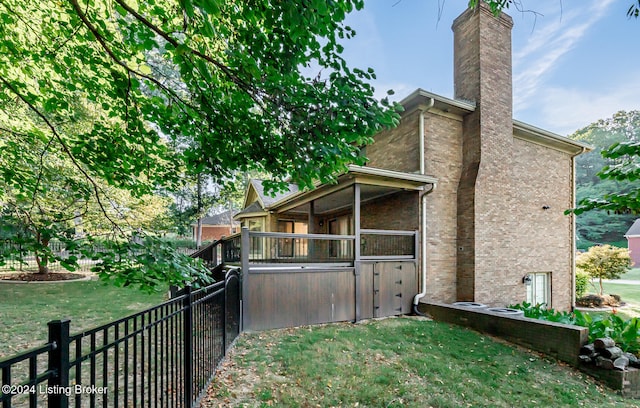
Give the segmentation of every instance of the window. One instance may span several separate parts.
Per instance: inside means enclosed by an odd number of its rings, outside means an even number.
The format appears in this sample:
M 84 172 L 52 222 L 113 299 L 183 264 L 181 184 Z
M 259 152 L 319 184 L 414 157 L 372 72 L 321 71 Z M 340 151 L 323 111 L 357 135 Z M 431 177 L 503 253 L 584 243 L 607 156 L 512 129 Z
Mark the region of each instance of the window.
M 551 298 L 551 273 L 545 273 L 532 273 L 528 275 L 529 281 L 525 283 L 526 285 L 526 293 L 527 303 L 534 305 L 540 305 L 544 304 L 548 308 L 552 307 Z
M 308 251 L 307 246 L 307 239 L 278 238 L 278 257 L 300 257 L 307 256 Z M 307 223 L 287 220 L 278 220 L 278 232 L 287 233 L 304 234 L 308 234 L 308 227 Z
M 328 221 L 329 234 L 334 235 L 349 235 L 353 229 L 352 224 L 352 219 L 351 215 L 346 215 Z M 329 256 L 333 258 L 342 258 L 350 255 L 351 242 L 344 240 L 338 241 L 330 241 L 329 246 Z
M 260 232 L 264 231 L 264 218 L 253 218 L 251 219 L 247 219 L 246 224 L 246 225 L 250 231 L 253 231 Z
M 263 237 L 252 237 L 250 245 L 250 254 L 249 252 L 250 259 L 263 259 L 265 255 L 264 250 Z M 262 217 L 258 218 L 250 218 L 245 221 L 245 225 L 250 231 L 257 232 L 264 232 L 265 219 Z

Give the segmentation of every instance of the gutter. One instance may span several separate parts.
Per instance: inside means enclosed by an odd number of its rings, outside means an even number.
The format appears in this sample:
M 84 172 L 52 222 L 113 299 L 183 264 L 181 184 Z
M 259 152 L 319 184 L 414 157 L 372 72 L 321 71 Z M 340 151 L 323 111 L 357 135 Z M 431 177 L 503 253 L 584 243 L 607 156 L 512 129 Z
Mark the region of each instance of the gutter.
M 421 292 L 415 295 L 413 302 L 413 313 L 421 315 L 418 309 L 419 300 L 426 295 L 427 261 L 426 253 L 427 251 L 427 206 L 426 199 L 427 195 L 434 191 L 436 187 L 436 183 L 432 183 L 432 187 L 421 196 L 422 225 L 421 244 Z M 419 146 L 420 174 L 424 176 L 426 171 L 425 158 L 425 148 L 424 125 L 425 118 L 424 114 L 434 106 L 435 102 L 435 98 L 429 98 L 428 103 L 419 106 L 420 113 L 419 118 Z

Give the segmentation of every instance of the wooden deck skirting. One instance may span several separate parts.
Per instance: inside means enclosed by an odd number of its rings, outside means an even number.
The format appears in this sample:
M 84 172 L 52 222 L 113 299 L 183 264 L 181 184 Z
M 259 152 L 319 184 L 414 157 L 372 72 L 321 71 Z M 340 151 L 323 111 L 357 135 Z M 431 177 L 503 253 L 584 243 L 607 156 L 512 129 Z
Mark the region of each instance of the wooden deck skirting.
M 412 297 L 418 292 L 417 259 L 419 244 L 418 231 L 409 231 L 357 229 L 355 235 L 301 234 L 250 231 L 244 227 L 241 233 L 218 241 L 198 253 L 199 257 L 208 261 L 214 269 L 222 265 L 239 265 L 242 272 L 243 312 L 243 330 L 258 330 L 343 321 L 357 321 L 362 319 L 410 313 Z

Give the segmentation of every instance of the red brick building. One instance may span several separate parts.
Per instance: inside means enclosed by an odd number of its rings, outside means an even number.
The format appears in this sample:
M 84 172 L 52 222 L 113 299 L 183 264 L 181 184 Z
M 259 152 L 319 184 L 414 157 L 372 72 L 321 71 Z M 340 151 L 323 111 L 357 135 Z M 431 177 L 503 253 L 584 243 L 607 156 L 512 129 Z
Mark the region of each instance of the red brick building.
M 628 241 L 628 248 L 630 252 L 631 258 L 633 262 L 635 267 L 640 267 L 640 219 L 637 219 L 626 233 L 625 236 Z
M 202 241 L 213 241 L 218 240 L 223 236 L 228 236 L 236 233 L 240 231 L 240 224 L 233 219 L 234 213 L 230 211 L 225 211 L 223 213 L 211 216 L 205 217 L 202 220 Z M 197 222 L 192 225 L 192 236 L 195 241 L 197 237 Z

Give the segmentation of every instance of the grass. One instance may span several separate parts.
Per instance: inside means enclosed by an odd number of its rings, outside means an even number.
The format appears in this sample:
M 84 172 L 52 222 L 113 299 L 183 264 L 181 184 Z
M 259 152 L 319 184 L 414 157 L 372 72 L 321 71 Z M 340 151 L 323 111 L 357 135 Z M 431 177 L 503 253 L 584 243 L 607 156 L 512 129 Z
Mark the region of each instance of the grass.
M 56 283 L 0 284 L 0 318 L 3 324 L 0 334 L 0 358 L 8 356 L 45 343 L 48 335 L 46 322 L 64 318 L 71 318 L 71 330 L 72 334 L 101 325 L 160 303 L 165 299 L 164 293 L 147 294 L 133 288 L 120 288 L 94 280 L 90 281 Z
M 638 406 L 634 400 L 624 400 L 613 391 L 604 388 L 587 376 L 560 363 L 503 343 L 468 329 L 423 319 L 409 318 L 393 318 L 360 324 L 336 324 L 280 330 L 241 335 L 203 402 L 202 407 L 233 406 L 261 407 L 266 406 L 305 407 L 353 406 L 386 407 L 412 406 L 455 407 L 529 407 L 538 406 L 571 407 L 579 406 L 624 407 Z
M 615 294 L 621 296 L 622 301 L 628 304 L 628 306 L 621 310 L 623 314 L 629 317 L 633 317 L 640 316 L 640 285 L 632 285 L 620 283 L 615 283 L 615 280 L 603 283 L 604 294 Z M 640 268 L 635 268 L 622 275 L 620 279 L 629 280 L 636 280 L 640 281 Z M 593 280 L 593 287 L 589 287 L 588 292 L 591 293 L 599 293 L 599 284 L 597 280 Z
M 640 281 L 640 268 L 633 268 L 628 272 L 622 275 L 620 279 L 631 280 L 636 280 Z

